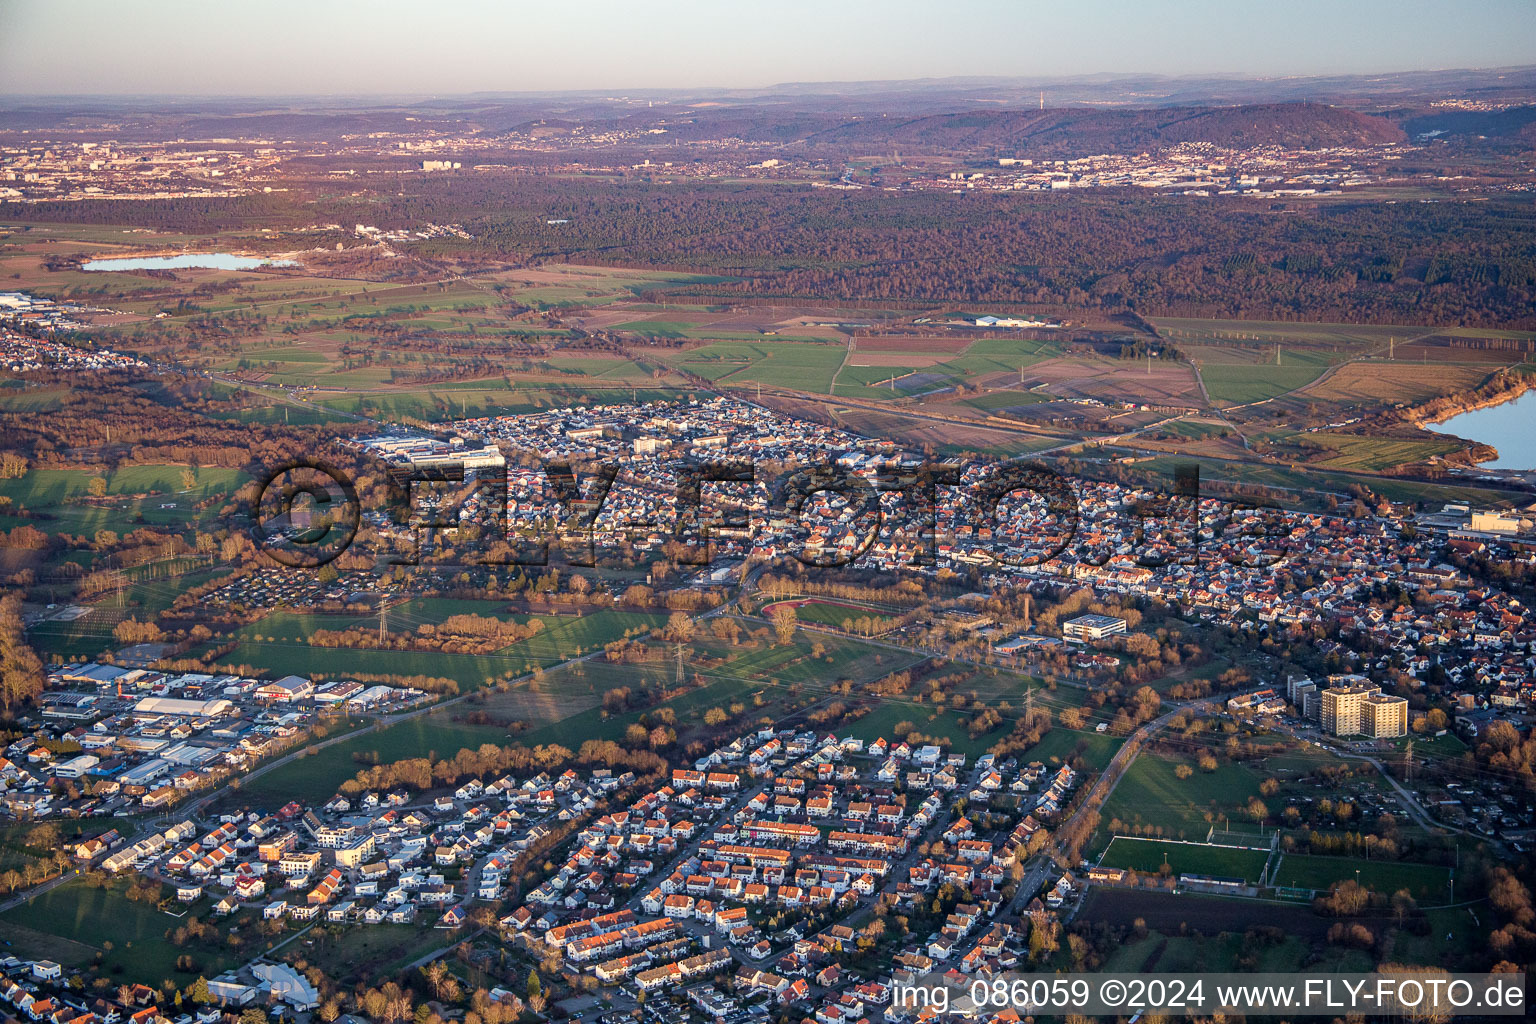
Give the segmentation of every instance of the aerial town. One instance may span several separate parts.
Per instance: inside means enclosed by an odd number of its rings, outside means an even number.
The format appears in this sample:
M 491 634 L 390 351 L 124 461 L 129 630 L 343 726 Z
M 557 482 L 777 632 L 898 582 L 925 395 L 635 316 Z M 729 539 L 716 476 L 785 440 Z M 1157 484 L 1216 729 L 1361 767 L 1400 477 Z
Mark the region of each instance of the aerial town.
M 869 3 L 712 9 L 590 0 L 576 7 L 304 3 L 224 7 L 9 0 L 0 20 L 0 1024 L 979 1024 L 1526 1019 L 1536 956 L 1536 434 L 1536 5 L 1299 4 L 1283 14 L 1185 5 L 972 5 L 946 17 Z
M 1239 195 L 1274 198 L 1348 194 L 1352 190 L 1435 181 L 1452 183 L 1473 194 L 1529 188 L 1530 179 L 1423 175 L 1416 162 L 1436 140 L 1426 137 L 1403 143 L 1306 148 L 1265 145 L 1237 148 L 1192 141 L 1155 152 L 1111 152 L 1055 160 L 1002 156 L 983 169 L 960 162 L 913 161 L 885 168 L 877 181 L 856 180 L 848 168 L 825 160 L 787 155 L 780 144 L 690 135 L 678 142 L 664 118 L 656 126 L 609 131 L 512 131 L 499 135 L 458 135 L 428 128 L 375 133 L 337 145 L 311 145 L 267 137 L 200 139 L 171 144 L 117 141 L 85 142 L 67 137 L 38 137 L 36 131 L 0 132 L 0 198 L 25 203 L 96 200 L 159 200 L 267 194 L 288 188 L 287 165 L 320 161 L 329 179 L 365 179 L 371 175 L 473 175 L 497 181 L 527 173 L 525 154 L 546 154 L 570 160 L 560 170 L 579 175 L 644 174 L 662 183 L 722 179 L 809 182 L 830 188 L 876 188 L 893 191 L 1042 191 L 1133 187 L 1179 195 Z M 664 147 L 674 159 L 627 161 L 636 148 Z M 452 159 L 421 158 L 421 153 L 452 154 Z

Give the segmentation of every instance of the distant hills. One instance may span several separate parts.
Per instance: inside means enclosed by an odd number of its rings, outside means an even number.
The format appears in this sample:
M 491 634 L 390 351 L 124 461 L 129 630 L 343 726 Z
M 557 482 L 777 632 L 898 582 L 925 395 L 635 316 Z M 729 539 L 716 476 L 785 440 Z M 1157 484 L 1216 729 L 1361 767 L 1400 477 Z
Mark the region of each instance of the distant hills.
M 1224 146 L 1276 145 L 1301 148 L 1398 142 L 1407 138 L 1402 128 L 1385 118 L 1308 102 L 1212 108 L 1096 109 L 1073 108 L 1041 111 L 971 111 L 933 115 L 896 122 L 894 118 L 862 119 L 815 134 L 805 141 L 815 145 L 899 146 L 936 150 L 1098 153 L 1137 151 L 1189 142 L 1207 142 Z
M 317 141 L 357 133 L 432 131 L 485 138 L 532 133 L 555 144 L 619 132 L 627 150 L 653 154 L 702 140 L 738 139 L 750 144 L 811 152 L 828 159 L 885 152 L 1058 157 L 1137 151 L 1194 141 L 1236 146 L 1268 144 L 1302 148 L 1383 143 L 1430 134 L 1473 146 L 1536 146 L 1536 67 L 1347 76 L 1274 78 L 1089 75 L 1067 78 L 957 78 L 917 81 L 785 84 L 754 90 L 638 90 L 629 94 L 564 93 L 394 97 L 191 98 L 185 97 L 16 97 L 0 115 L 0 129 L 86 131 L 106 126 L 116 138 L 282 138 Z M 1462 107 L 1435 106 L 1448 98 Z

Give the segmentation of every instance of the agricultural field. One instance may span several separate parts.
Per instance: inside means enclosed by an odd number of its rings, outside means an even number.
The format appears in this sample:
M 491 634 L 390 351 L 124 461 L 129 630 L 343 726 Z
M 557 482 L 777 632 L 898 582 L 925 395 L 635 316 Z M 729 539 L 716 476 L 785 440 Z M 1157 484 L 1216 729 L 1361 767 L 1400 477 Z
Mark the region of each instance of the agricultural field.
M 1314 381 L 1326 371 L 1330 358 L 1327 354 L 1311 350 L 1282 352 L 1280 364 L 1246 361 L 1221 361 L 1226 352 L 1201 353 L 1194 357 L 1199 365 L 1200 378 L 1212 403 L 1218 406 L 1240 406 L 1266 401 L 1303 387 Z
M 1162 334 L 1181 347 L 1216 345 L 1239 346 L 1267 350 L 1271 355 L 1276 344 L 1286 347 L 1309 347 L 1343 355 L 1360 354 L 1378 347 L 1385 348 L 1394 338 L 1400 342 L 1425 331 L 1419 326 L 1310 323 L 1301 322 L 1154 317 L 1150 320 Z
M 182 465 L 128 465 L 103 474 L 104 496 L 133 499 L 175 500 L 180 505 L 190 505 L 208 498 L 230 494 L 249 478 L 238 470 L 215 467 L 189 467 Z M 0 497 L 9 498 L 14 506 L 62 512 L 65 501 L 87 497 L 96 474 L 86 470 L 32 469 L 19 478 L 0 480 Z M 190 489 L 183 485 L 182 472 L 190 468 L 193 478 Z
M 1040 761 L 1053 767 L 1059 764 L 1080 764 L 1094 772 L 1102 771 L 1107 766 L 1124 742 L 1123 738 L 1092 731 L 1072 731 L 1058 725 L 1045 734 L 1040 741 L 1023 755 L 1026 761 Z
M 36 622 L 28 628 L 29 641 L 41 656 L 57 655 L 67 659 L 96 657 L 104 651 L 117 646 L 113 636 L 113 626 L 130 617 L 146 621 L 168 608 L 177 596 L 187 588 L 205 583 L 225 573 L 226 568 L 218 565 L 202 566 L 201 559 L 181 558 L 145 564 L 123 572 L 126 585 L 120 595 L 111 594 L 87 606 L 83 614 L 77 614 L 66 607 L 54 616 Z M 60 600 L 67 600 L 72 592 L 69 580 L 43 587 L 43 592 Z
M 1453 439 L 1438 440 L 1427 434 L 1424 440 L 1364 436 L 1318 431 L 1292 437 L 1291 444 L 1309 454 L 1308 464 L 1322 468 L 1341 470 L 1385 471 L 1401 465 L 1414 464 L 1461 450 L 1466 446 Z
M 1188 364 L 1166 360 L 1145 361 L 1130 359 L 1114 359 L 1101 356 L 1068 355 L 1032 364 L 1023 376 L 1022 385 L 1027 388 L 1038 387 L 1064 399 L 1089 399 L 1106 403 L 1141 403 L 1193 408 L 1202 404 L 1194 372 Z M 1019 377 L 1016 371 L 1009 383 L 1019 382 Z M 1005 378 L 997 378 L 995 383 L 1002 384 Z
M 1207 845 L 1200 843 L 1183 843 L 1164 840 L 1136 839 L 1121 836 L 1114 839 L 1098 861 L 1102 866 L 1129 869 L 1148 874 L 1158 874 L 1164 862 L 1169 865 L 1174 876 L 1192 874 L 1226 878 L 1239 878 L 1251 884 L 1257 884 L 1271 851 Z
M 988 732 L 974 738 L 967 731 L 962 721 L 966 716 L 956 711 L 938 711 L 931 705 L 901 700 L 882 699 L 872 711 L 838 730 L 839 734 L 851 735 L 869 742 L 881 737 L 889 742 L 905 740 L 908 734 L 896 728 L 901 723 L 910 722 L 916 732 L 940 741 L 947 740 L 951 751 L 964 754 L 972 761 L 1010 733 L 1015 720 L 1005 716 L 1001 724 Z
M 281 957 L 300 956 L 309 964 L 318 967 L 338 983 L 345 984 L 367 978 L 388 977 L 433 950 L 443 947 L 450 933 L 416 924 L 380 924 L 364 927 L 352 927 L 334 932 L 330 929 L 316 928 L 305 937 L 314 944 L 300 947 L 297 943 L 280 951 Z
M 574 750 L 588 739 L 617 740 L 652 707 L 611 714 L 598 706 L 606 690 L 622 687 L 673 687 L 675 666 L 671 658 L 636 664 L 613 664 L 598 658 L 540 673 L 506 691 L 480 691 L 471 701 L 358 735 L 273 770 L 243 786 L 236 799 L 254 806 L 268 806 L 290 791 L 321 802 L 333 795 L 340 783 L 368 763 L 434 755 L 440 757 L 484 743 L 559 744 Z M 919 658 L 871 648 L 857 640 L 804 635 L 789 645 L 762 645 L 744 641 L 738 648 L 710 637 L 697 637 L 686 654 L 685 679 L 705 682 L 659 704 L 675 712 L 680 739 L 687 729 L 701 730 L 704 711 L 740 702 L 748 707 L 739 721 L 776 720 L 789 712 L 791 687 L 802 702 L 824 698 L 834 680 L 846 678 L 862 683 L 913 664 Z M 509 736 L 503 725 L 474 725 L 462 720 L 468 711 L 480 711 L 497 720 L 520 720 L 532 727 Z M 812 648 L 819 644 L 825 652 L 813 659 Z
M 1259 484 L 1269 488 L 1301 494 L 1331 493 L 1342 499 L 1348 499 L 1351 485 L 1365 483 L 1376 493 L 1394 502 L 1416 502 L 1431 508 L 1450 502 L 1469 502 L 1482 506 L 1498 506 L 1529 502 L 1522 492 L 1467 484 L 1422 482 L 1410 479 L 1373 476 L 1364 480 L 1358 473 L 1316 468 L 1292 468 L 1286 465 L 1254 463 L 1192 455 L 1157 455 L 1135 464 L 1135 471 L 1166 487 L 1173 481 L 1176 467 L 1194 462 L 1199 464 L 1202 483 L 1210 481 L 1238 484 Z
M 774 608 L 782 605 L 793 608 L 799 621 L 817 625 L 828 626 L 841 629 L 844 625 L 860 618 L 883 619 L 893 618 L 894 613 L 888 610 L 857 603 L 815 598 L 782 601 L 763 606 L 761 613 L 765 616 L 771 615 Z
M 505 744 L 508 739 L 506 729 L 489 726 L 472 726 L 452 720 L 442 713 L 419 716 L 383 729 L 370 729 L 345 741 L 298 758 L 246 782 L 229 792 L 225 802 L 272 810 L 293 799 L 320 804 L 335 794 L 341 783 L 367 765 L 417 757 L 447 757 L 466 747 L 477 747 L 485 743 Z
M 959 400 L 956 404 L 991 414 L 1003 414 L 1032 405 L 1052 401 L 1054 397 L 1044 392 L 1033 390 L 1015 390 L 999 389 Z
M 954 455 L 966 452 L 980 452 L 1003 457 L 1027 454 L 1064 445 L 1063 438 L 1018 429 L 954 422 L 943 422 L 906 417 L 898 406 L 887 410 L 856 406 L 823 406 L 826 413 L 845 429 L 870 436 L 888 437 L 914 446 L 931 445 L 942 455 Z M 799 402 L 776 401 L 768 404 L 792 415 L 798 414 Z
M 1373 359 L 1339 366 L 1325 378 L 1304 389 L 1296 398 L 1348 407 L 1390 405 L 1400 403 L 1414 404 L 1445 393 L 1476 388 L 1489 377 L 1490 367 L 1438 363 L 1429 365 L 1405 361 L 1389 362 Z
M 833 381 L 845 354 L 842 346 L 828 343 L 765 340 L 755 342 L 723 341 L 659 357 L 667 364 L 723 385 L 759 384 L 830 394 Z
M 1191 972 L 1227 969 L 1252 949 L 1241 934 L 1228 932 L 1215 935 L 1174 935 L 1152 934 L 1143 939 L 1123 943 L 1111 954 L 1101 969 L 1107 972 Z M 1293 972 L 1301 970 L 1313 953 L 1311 945 L 1295 934 L 1287 934 L 1281 942 L 1259 945 L 1254 969 L 1264 972 Z
M 1331 921 L 1313 914 L 1309 908 L 1292 904 L 1259 903 L 1246 899 L 1196 893 L 1175 894 L 1150 890 L 1129 891 L 1095 886 L 1084 901 L 1078 919 L 1104 923 L 1119 927 L 1133 926 L 1140 919 L 1150 931 L 1165 933 L 1170 939 L 1195 932 L 1205 936 L 1240 935 L 1258 923 L 1278 928 L 1309 943 L 1322 943 Z M 1369 970 L 1373 964 L 1368 954 L 1354 950 L 1348 966 L 1330 966 L 1334 970 Z M 1177 970 L 1177 961 L 1165 962 L 1158 960 L 1157 970 Z M 1201 966 L 1203 970 L 1218 969 L 1216 961 Z

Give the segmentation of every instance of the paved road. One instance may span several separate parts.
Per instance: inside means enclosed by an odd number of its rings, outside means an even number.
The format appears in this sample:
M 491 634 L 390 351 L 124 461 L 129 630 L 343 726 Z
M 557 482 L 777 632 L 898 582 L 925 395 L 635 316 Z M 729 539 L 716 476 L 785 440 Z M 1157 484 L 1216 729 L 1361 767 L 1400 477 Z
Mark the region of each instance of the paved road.
M 1018 885 L 1014 899 L 1006 911 L 1017 916 L 1044 884 L 1048 877 L 1060 872 L 1058 861 L 1065 851 L 1059 837 L 1091 812 L 1096 812 L 1108 798 L 1125 771 L 1137 755 L 1144 740 L 1177 716 L 1205 702 L 1198 701 L 1179 704 L 1144 724 L 1129 736 L 1096 779 L 1076 811 L 1054 828 L 1052 841 L 1026 865 L 1025 875 Z
M 1332 746 L 1322 744 L 1305 733 L 1290 727 L 1281 727 L 1284 732 L 1296 739 L 1316 745 L 1341 759 L 1364 761 L 1374 766 L 1398 797 L 1404 810 L 1415 823 L 1428 830 L 1466 836 L 1479 842 L 1487 843 L 1507 856 L 1509 852 L 1501 840 L 1470 830 L 1445 824 L 1432 816 L 1419 800 L 1416 794 L 1398 781 L 1389 771 L 1385 763 L 1378 758 L 1364 754 L 1347 752 Z
M 21 905 L 38 896 L 50 891 L 76 875 L 77 871 L 71 870 L 60 876 L 37 886 L 0 904 L 0 914 Z
M 373 724 L 313 743 L 305 744 L 239 778 L 242 786 L 271 771 L 316 751 L 419 717 L 437 712 L 470 699 L 477 691 L 472 691 L 454 697 L 390 715 L 377 716 Z M 216 799 L 226 794 L 228 788 L 220 788 L 177 808 L 174 816 L 180 818 L 191 816 Z M 543 669 L 547 673 L 582 663 L 604 655 L 603 648 L 584 653 Z M 511 680 L 513 686 L 525 685 L 534 678 L 533 673 L 528 673 Z

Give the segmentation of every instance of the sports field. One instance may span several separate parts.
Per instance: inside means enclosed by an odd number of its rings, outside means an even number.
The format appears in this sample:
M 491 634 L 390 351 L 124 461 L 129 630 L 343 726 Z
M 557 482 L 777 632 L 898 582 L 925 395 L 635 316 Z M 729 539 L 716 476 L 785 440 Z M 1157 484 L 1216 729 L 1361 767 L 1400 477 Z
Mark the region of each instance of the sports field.
M 1372 861 L 1350 858 L 1287 854 L 1279 862 L 1272 881 L 1277 886 L 1325 891 L 1338 883 L 1352 879 L 1379 893 L 1391 894 L 1405 888 L 1420 903 L 1440 904 L 1448 901 L 1450 872 L 1443 866 L 1387 861 Z
M 1195 874 L 1217 877 L 1239 878 L 1256 885 L 1269 855 L 1268 851 L 1140 839 L 1119 836 L 1112 841 L 1099 862 L 1104 866 L 1130 869 L 1143 873 L 1157 874 L 1164 863 L 1169 864 L 1174 875 Z

